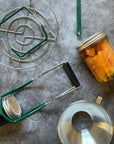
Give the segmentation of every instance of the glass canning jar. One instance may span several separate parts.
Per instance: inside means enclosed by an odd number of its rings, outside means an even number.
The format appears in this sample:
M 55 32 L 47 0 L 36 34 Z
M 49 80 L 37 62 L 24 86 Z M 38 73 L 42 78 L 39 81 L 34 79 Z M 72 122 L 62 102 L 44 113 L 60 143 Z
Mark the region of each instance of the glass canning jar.
M 106 82 L 113 79 L 114 77 L 114 48 L 109 39 L 105 31 L 101 31 L 90 37 L 85 41 L 79 45 L 77 47 L 82 57 L 87 65 L 88 66 L 95 77 L 99 82 Z

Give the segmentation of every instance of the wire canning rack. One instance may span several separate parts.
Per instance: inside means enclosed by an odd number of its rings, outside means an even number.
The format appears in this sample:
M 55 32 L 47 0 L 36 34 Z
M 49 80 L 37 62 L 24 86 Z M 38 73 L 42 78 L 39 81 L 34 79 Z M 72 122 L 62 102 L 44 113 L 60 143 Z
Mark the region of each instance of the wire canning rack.
M 16 69 L 26 69 L 34 67 L 40 64 L 46 60 L 52 53 L 55 48 L 58 38 L 58 25 L 57 18 L 53 10 L 50 6 L 46 1 L 42 0 L 46 8 L 45 11 L 47 11 L 47 15 L 44 15 L 42 11 L 40 10 L 36 10 L 35 7 L 30 6 L 29 8 L 24 7 L 20 8 L 16 8 L 12 10 L 7 14 L 3 17 L 1 21 L 3 21 L 9 17 L 11 17 L 10 18 L 0 25 L 1 41 L 0 63 L 0 64 L 9 68 Z M 21 56 L 31 49 L 36 46 L 36 48 L 32 50 L 22 57 Z M 37 45 L 43 40 L 45 40 L 45 41 L 42 43 L 37 47 Z M 46 41 L 45 39 L 46 34 L 47 34 L 47 38 Z M 15 15 L 12 14 L 16 13 Z M 19 53 L 20 57 L 18 55 Z

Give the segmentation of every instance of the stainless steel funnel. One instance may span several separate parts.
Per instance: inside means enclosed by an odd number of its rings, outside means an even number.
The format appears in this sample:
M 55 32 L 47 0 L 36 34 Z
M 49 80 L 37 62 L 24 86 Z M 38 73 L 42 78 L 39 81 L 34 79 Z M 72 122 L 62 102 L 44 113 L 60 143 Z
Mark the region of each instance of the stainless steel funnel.
M 58 124 L 58 134 L 60 139 L 63 144 L 109 144 L 112 138 L 113 134 L 113 123 L 110 116 L 106 110 L 102 107 L 101 108 L 100 103 L 102 99 L 102 97 L 97 97 L 94 102 L 90 101 L 84 101 L 86 100 L 78 101 L 73 103 L 67 108 L 64 111 L 60 117 Z

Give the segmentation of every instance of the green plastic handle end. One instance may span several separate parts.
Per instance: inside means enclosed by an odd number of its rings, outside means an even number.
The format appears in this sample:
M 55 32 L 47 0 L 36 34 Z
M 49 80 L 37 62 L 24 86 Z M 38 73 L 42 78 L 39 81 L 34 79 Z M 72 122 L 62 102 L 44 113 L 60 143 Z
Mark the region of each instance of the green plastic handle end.
M 79 30 L 77 33 L 77 36 L 82 36 L 82 34 Z

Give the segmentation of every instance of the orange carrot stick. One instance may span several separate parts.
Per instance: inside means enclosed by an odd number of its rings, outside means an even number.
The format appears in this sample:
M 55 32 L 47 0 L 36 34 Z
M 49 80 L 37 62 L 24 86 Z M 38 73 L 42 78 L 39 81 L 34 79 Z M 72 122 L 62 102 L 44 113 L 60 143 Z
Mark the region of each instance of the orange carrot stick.
M 108 42 L 107 39 L 103 39 L 100 43 L 100 46 L 104 52 L 105 51 L 107 54 L 111 54 L 113 51 L 113 50 L 111 46 Z
M 92 58 L 91 57 L 87 57 L 85 60 L 86 63 L 95 77 L 99 82 L 102 82 L 101 78 L 97 75 L 96 70 L 96 66 L 95 66 Z
M 107 55 L 104 51 L 100 51 L 99 50 L 98 55 L 100 59 L 101 65 L 103 66 L 107 76 L 110 77 L 111 77 L 113 73 L 111 67 L 111 65 L 107 57 Z
M 107 39 L 103 39 L 101 42 L 101 47 L 104 52 L 105 56 L 107 55 L 107 59 L 108 59 L 111 65 L 112 72 L 114 73 L 114 48 L 110 41 L 107 41 Z
M 114 52 L 113 52 L 110 57 L 109 60 L 109 61 L 111 64 L 111 66 L 113 74 L 114 74 Z
M 93 74 L 99 82 L 106 81 L 107 81 L 107 79 L 103 66 L 102 68 L 102 64 L 101 66 L 99 62 L 99 57 L 97 56 L 93 57 L 87 57 L 85 60 L 86 63 L 92 72 Z
M 100 81 L 102 81 L 106 82 L 107 81 L 107 77 L 103 66 L 101 63 L 100 58 L 97 54 L 93 59 L 94 63 L 96 67 L 96 72 L 99 77 L 100 77 Z
M 95 49 L 94 48 L 90 48 L 86 50 L 86 54 L 89 56 L 95 56 Z
M 89 68 L 91 68 L 94 64 L 92 57 L 86 57 L 85 61 Z

